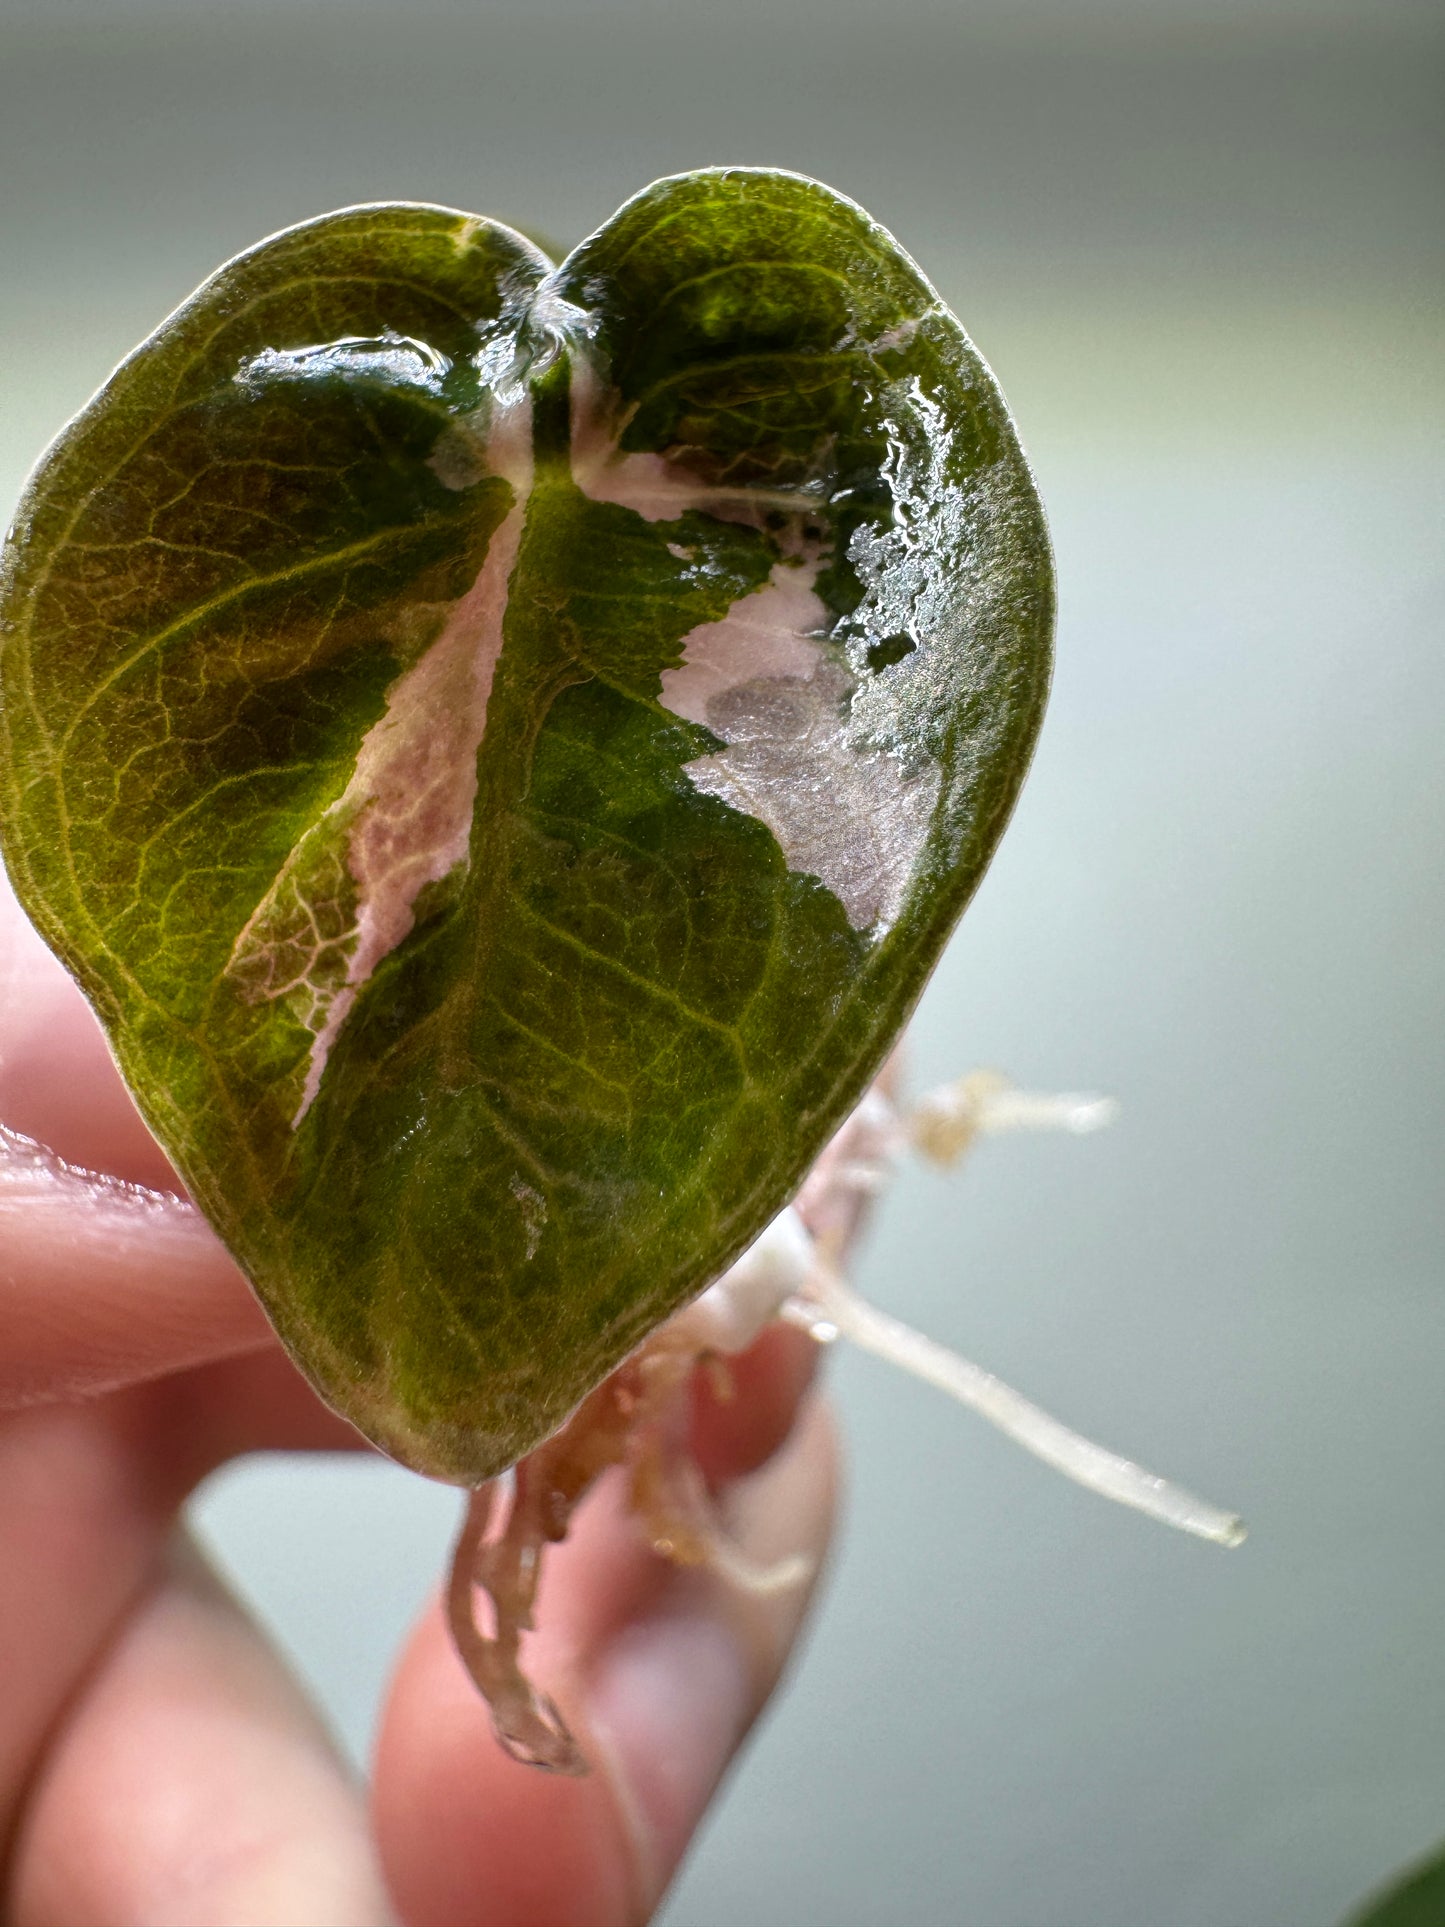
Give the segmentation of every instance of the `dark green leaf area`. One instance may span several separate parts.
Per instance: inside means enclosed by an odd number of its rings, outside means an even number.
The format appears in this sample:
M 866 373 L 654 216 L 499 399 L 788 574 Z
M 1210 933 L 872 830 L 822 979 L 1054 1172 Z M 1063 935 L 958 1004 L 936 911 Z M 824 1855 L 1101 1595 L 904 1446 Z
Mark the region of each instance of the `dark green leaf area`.
M 335 629 L 350 616 L 393 598 L 402 581 L 427 598 L 426 569 L 438 570 L 433 597 L 459 593 L 459 579 L 445 564 L 465 557 L 478 507 L 476 490 L 449 490 L 433 470 L 430 457 L 448 419 L 432 399 L 348 382 L 339 377 L 321 383 L 270 378 L 223 382 L 215 393 L 166 419 L 104 491 L 92 495 L 75 518 L 63 573 L 50 576 L 35 603 L 35 621 L 65 637 L 65 646 L 36 663 L 39 700 L 62 711 L 73 686 L 93 687 L 87 709 L 201 628 L 239 628 L 257 679 L 294 668 L 300 648 L 294 627 L 274 620 L 279 606 L 305 613 Z
M 623 693 L 656 702 L 662 671 L 681 662 L 684 638 L 693 627 L 723 618 L 734 601 L 765 583 L 778 553 L 757 530 L 692 512 L 667 522 L 649 522 L 628 508 L 587 498 L 562 474 L 543 475 L 529 499 L 525 546 L 513 596 L 513 627 L 526 627 L 532 656 L 556 649 L 586 674 L 596 675 Z
M 834 618 L 873 617 L 856 550 L 918 522 L 917 498 L 1002 485 L 995 494 L 1032 495 L 1005 411 L 987 371 L 932 287 L 865 212 L 810 181 L 769 171 L 730 168 L 658 182 L 629 204 L 557 271 L 564 292 L 593 306 L 608 378 L 629 408 L 622 447 L 657 452 L 711 483 L 771 492 L 774 516 L 795 516 L 806 538 L 827 545 L 815 588 Z M 933 625 L 967 600 L 972 530 L 957 516 L 949 527 L 936 518 L 924 541 L 936 582 L 918 586 L 909 620 Z M 860 668 L 879 633 L 860 631 Z
M 349 780 L 361 739 L 382 713 L 386 690 L 473 581 L 512 492 L 470 454 L 477 346 L 524 303 L 549 265 L 514 234 L 449 210 L 395 207 L 349 211 L 276 238 L 224 269 L 124 364 L 36 471 L 6 550 L 0 728 L 0 802 L 7 864 L 33 916 L 87 986 L 150 1119 L 233 1244 L 265 1247 L 269 1193 L 287 1169 L 298 1078 L 313 1036 L 290 1001 L 248 1001 L 224 972 L 240 929 Z M 305 909 L 333 939 L 355 908 L 336 848 L 322 850 Z M 314 979 L 336 978 L 341 951 L 312 960 Z
M 800 1015 L 825 1027 L 845 1003 L 866 947 L 829 891 L 791 872 L 764 825 L 695 789 L 682 766 L 718 743 L 658 705 L 661 671 L 681 659 L 683 637 L 766 580 L 776 552 L 758 531 L 693 515 L 660 524 L 586 496 L 554 472 L 533 488 L 479 768 L 488 799 L 474 834 L 472 867 L 449 904 L 379 968 L 334 1045 L 314 1109 L 301 1124 L 272 1208 L 284 1224 L 284 1278 L 257 1277 L 311 1368 L 403 1457 L 465 1482 L 509 1464 L 533 1426 L 552 1425 L 666 1313 L 695 1292 L 801 1175 L 785 1095 Z
M 396 324 L 432 325 L 455 352 L 475 350 L 477 325 L 454 307 L 453 295 L 483 293 L 472 249 L 456 244 L 465 217 L 392 209 L 342 217 L 278 241 L 222 274 L 119 374 L 37 475 L 28 509 L 29 553 L 45 554 L 44 534 L 62 524 L 65 539 L 40 570 L 18 570 L 13 600 L 29 700 L 45 728 L 32 753 L 20 711 L 21 754 L 49 778 L 30 792 L 41 834 L 25 839 L 48 898 L 71 901 L 67 924 L 90 925 L 95 938 L 75 960 L 95 989 L 122 995 L 116 976 L 190 1022 L 246 915 L 307 822 L 339 793 L 386 684 L 429 640 L 449 604 L 470 585 L 511 491 L 493 476 L 450 487 L 435 458 L 439 440 L 457 433 L 437 372 L 450 357 L 417 341 L 405 346 Z M 295 279 L 320 250 L 331 270 L 318 286 Z M 384 274 L 370 252 L 380 232 L 397 246 Z M 432 287 L 412 285 L 407 268 L 426 259 Z M 502 304 L 488 268 L 483 310 Z
M 24 512 L 30 544 L 64 541 L 67 566 L 16 585 L 28 594 L 27 624 L 66 635 L 65 668 L 87 672 L 86 637 L 105 654 L 117 633 L 145 630 L 174 607 L 199 603 L 316 546 L 322 553 L 417 520 L 419 508 L 442 506 L 445 492 L 424 463 L 452 408 L 459 375 L 474 388 L 479 324 L 528 292 L 548 265 L 517 236 L 448 210 L 394 207 L 352 210 L 275 238 L 223 269 L 111 378 L 102 406 L 87 409 L 36 475 Z M 364 344 L 385 339 L 426 349 L 368 358 Z M 438 366 L 454 370 L 440 395 L 430 392 Z M 49 653 L 34 652 L 34 671 L 44 682 Z
M 1445 1927 L 1445 1855 L 1440 1855 L 1405 1876 L 1403 1880 L 1350 1916 L 1345 1927 Z
M 795 486 L 813 482 L 832 464 L 876 471 L 884 447 L 866 439 L 866 423 L 860 410 L 860 356 L 851 354 L 812 355 L 797 352 L 749 354 L 742 365 L 686 370 L 645 390 L 623 438 L 624 448 L 671 450 L 708 479 L 739 485 Z
M 507 851 L 506 905 L 464 999 L 451 994 L 469 938 L 461 916 L 417 939 L 385 969 L 343 1036 L 301 1143 L 324 1148 L 294 1207 L 293 1281 L 307 1280 L 301 1329 L 325 1328 L 346 1350 L 344 1374 L 391 1413 L 398 1448 L 456 1479 L 477 1478 L 508 1464 L 528 1426 L 554 1424 L 655 1322 L 698 1289 L 796 1181 L 801 1156 L 790 1095 L 799 1022 L 822 1040 L 846 1005 L 866 947 L 828 891 L 788 870 L 764 826 L 693 789 L 679 769 L 702 735 L 595 679 L 558 696 L 537 737 L 529 789 L 493 852 Z
M 776 367 L 789 355 L 798 357 L 795 379 L 800 389 L 835 386 L 843 371 L 829 364 L 829 356 L 849 353 L 925 309 L 937 298 L 890 238 L 856 207 L 812 181 L 767 170 L 721 169 L 660 181 L 640 194 L 568 258 L 559 273 L 564 292 L 596 313 L 613 380 L 627 401 L 659 408 L 669 386 L 695 380 L 701 371 L 733 376 L 745 393 L 755 365 Z

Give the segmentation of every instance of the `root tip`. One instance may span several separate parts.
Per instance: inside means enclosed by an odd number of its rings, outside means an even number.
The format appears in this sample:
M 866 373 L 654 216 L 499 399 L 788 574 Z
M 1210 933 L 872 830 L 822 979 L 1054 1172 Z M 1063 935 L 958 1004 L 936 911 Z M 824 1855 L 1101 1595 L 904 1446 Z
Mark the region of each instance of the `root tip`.
M 590 1770 L 587 1760 L 554 1705 L 548 1700 L 539 1700 L 524 1719 L 511 1723 L 503 1713 L 494 1712 L 493 1729 L 499 1745 L 516 1763 L 565 1777 L 585 1777 Z

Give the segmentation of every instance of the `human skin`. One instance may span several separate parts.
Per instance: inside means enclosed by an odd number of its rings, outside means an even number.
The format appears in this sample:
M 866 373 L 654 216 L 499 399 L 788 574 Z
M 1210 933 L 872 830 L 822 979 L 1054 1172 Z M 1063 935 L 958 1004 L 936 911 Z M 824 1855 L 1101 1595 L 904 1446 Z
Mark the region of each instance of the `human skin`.
M 318 1400 L 276 1344 L 249 1289 L 212 1233 L 189 1211 L 158 1206 L 144 1236 L 117 1230 L 104 1195 L 64 1175 L 48 1192 L 0 1199 L 0 1820 L 5 1843 L 3 1917 L 24 1927 L 366 1927 L 393 1920 L 417 1927 L 612 1927 L 650 1917 L 726 1769 L 777 1682 L 808 1610 L 807 1588 L 751 1599 L 708 1572 L 673 1569 L 650 1552 L 606 1482 L 548 1566 L 528 1669 L 555 1697 L 595 1767 L 583 1780 L 548 1778 L 504 1756 L 432 1600 L 410 1635 L 389 1688 L 369 1792 L 358 1787 L 276 1650 L 207 1566 L 177 1519 L 194 1486 L 230 1458 L 257 1450 L 369 1450 Z M 48 1145 L 72 1164 L 166 1190 L 176 1180 L 131 1105 L 86 1005 L 0 888 L 0 1121 Z M 824 1557 L 834 1507 L 837 1459 L 829 1417 L 809 1383 L 815 1346 L 776 1326 L 734 1365 L 735 1397 L 721 1403 L 700 1379 L 695 1394 L 695 1444 L 728 1526 L 750 1558 Z

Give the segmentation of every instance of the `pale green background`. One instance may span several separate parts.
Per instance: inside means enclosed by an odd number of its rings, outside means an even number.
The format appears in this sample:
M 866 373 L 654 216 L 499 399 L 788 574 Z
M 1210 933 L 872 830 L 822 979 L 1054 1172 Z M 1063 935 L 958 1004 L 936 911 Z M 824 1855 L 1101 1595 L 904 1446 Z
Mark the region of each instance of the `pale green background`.
M 1016 825 L 919 1013 L 915 1059 L 929 1077 L 994 1062 L 1032 1083 L 1114 1090 L 1124 1117 L 1106 1137 L 994 1144 L 961 1179 L 911 1174 L 888 1202 L 862 1271 L 868 1289 L 1102 1437 L 1248 1513 L 1253 1537 L 1233 1556 L 1186 1542 L 1067 1487 L 963 1416 L 864 1360 L 837 1361 L 853 1485 L 837 1572 L 809 1651 L 675 1890 L 667 1926 L 1316 1927 L 1445 1830 L 1445 1280 L 1442 1275 L 1442 511 L 1441 106 L 1445 45 L 1438 8 L 1372 4 L 952 4 L 947 0 L 413 6 L 0 4 L 0 489 L 9 503 L 34 452 L 122 352 L 221 257 L 290 220 L 363 198 L 438 199 L 574 240 L 656 174 L 713 161 L 775 162 L 817 174 L 865 202 L 925 264 L 1000 374 L 1035 460 L 1057 539 L 1062 596 L 1056 699 Z M 444 1556 L 454 1499 L 379 1465 L 265 1463 L 228 1473 L 201 1504 L 205 1533 L 310 1676 L 350 1745 L 363 1751 L 388 1654 Z

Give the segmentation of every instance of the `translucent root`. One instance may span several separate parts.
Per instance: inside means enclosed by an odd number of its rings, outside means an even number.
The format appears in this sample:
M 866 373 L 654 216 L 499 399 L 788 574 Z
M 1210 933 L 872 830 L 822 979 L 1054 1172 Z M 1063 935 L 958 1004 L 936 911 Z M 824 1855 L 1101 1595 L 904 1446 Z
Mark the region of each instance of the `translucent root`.
M 495 1733 L 504 1750 L 516 1761 L 557 1773 L 577 1775 L 588 1771 L 585 1758 L 553 1702 L 533 1688 L 520 1669 L 520 1635 L 532 1625 L 528 1568 L 535 1570 L 541 1551 L 530 1546 L 527 1534 L 514 1532 L 521 1510 L 515 1503 L 505 1538 L 493 1546 L 485 1541 L 496 1485 L 485 1485 L 471 1495 L 457 1543 L 447 1590 L 448 1621 L 456 1650 L 489 1707 Z M 475 1589 L 484 1588 L 491 1599 L 496 1631 L 486 1635 L 476 1621 Z
M 517 1760 L 560 1773 L 586 1772 L 585 1758 L 552 1701 L 532 1688 L 520 1665 L 521 1639 L 530 1630 L 546 1546 L 564 1539 L 575 1508 L 607 1467 L 626 1469 L 629 1505 L 656 1551 L 679 1565 L 709 1568 L 748 1592 L 765 1593 L 806 1583 L 812 1567 L 800 1557 L 759 1568 L 726 1535 L 690 1450 L 690 1378 L 701 1362 L 727 1387 L 726 1355 L 741 1352 L 779 1314 L 823 1344 L 843 1336 L 952 1395 L 1078 1484 L 1196 1536 L 1230 1547 L 1244 1538 L 1242 1521 L 1076 1434 L 989 1373 L 865 1301 L 846 1283 L 842 1267 L 900 1158 L 912 1148 L 940 1163 L 954 1164 L 985 1134 L 1026 1128 L 1090 1132 L 1113 1120 L 1113 1100 L 1087 1094 L 1045 1095 L 1016 1091 L 998 1073 L 978 1072 L 927 1095 L 908 1111 L 898 1105 L 895 1058 L 827 1146 L 794 1201 L 722 1278 L 660 1329 L 586 1400 L 565 1426 L 514 1470 L 506 1521 L 491 1537 L 496 1486 L 472 1496 L 457 1549 L 447 1601 L 456 1647 L 487 1702 L 500 1743 Z M 489 1603 L 490 1632 L 477 1621 L 477 1593 Z
M 807 1297 L 787 1300 L 781 1315 L 825 1344 L 842 1336 L 945 1392 L 979 1414 L 1028 1451 L 1083 1487 L 1192 1535 L 1230 1548 L 1242 1543 L 1247 1533 L 1242 1520 L 1072 1431 L 989 1372 L 869 1303 L 836 1274 L 820 1268 L 810 1281 Z
M 694 1460 L 685 1448 L 669 1446 L 653 1458 L 646 1446 L 633 1471 L 632 1506 L 644 1523 L 654 1550 L 678 1565 L 707 1567 L 742 1592 L 763 1597 L 804 1585 L 812 1577 L 814 1562 L 798 1554 L 764 1565 L 750 1559 L 723 1528 L 707 1486 Z
M 510 1504 L 500 1530 L 489 1537 L 500 1480 L 477 1490 L 469 1501 L 455 1550 L 447 1594 L 449 1624 L 458 1654 L 489 1707 L 498 1742 L 518 1762 L 561 1774 L 586 1774 L 586 1758 L 553 1701 L 533 1686 L 521 1666 L 521 1640 L 531 1630 L 546 1548 L 565 1539 L 574 1511 L 604 1470 L 616 1465 L 627 1468 L 629 1505 L 656 1551 L 677 1565 L 707 1567 L 746 1591 L 765 1594 L 806 1582 L 811 1564 L 798 1557 L 763 1567 L 748 1559 L 723 1529 L 690 1449 L 692 1371 L 701 1359 L 725 1373 L 724 1361 L 700 1352 L 687 1333 L 665 1325 L 588 1398 L 559 1432 L 516 1466 L 510 1477 Z M 479 1623 L 477 1593 L 485 1596 L 491 1630 Z

